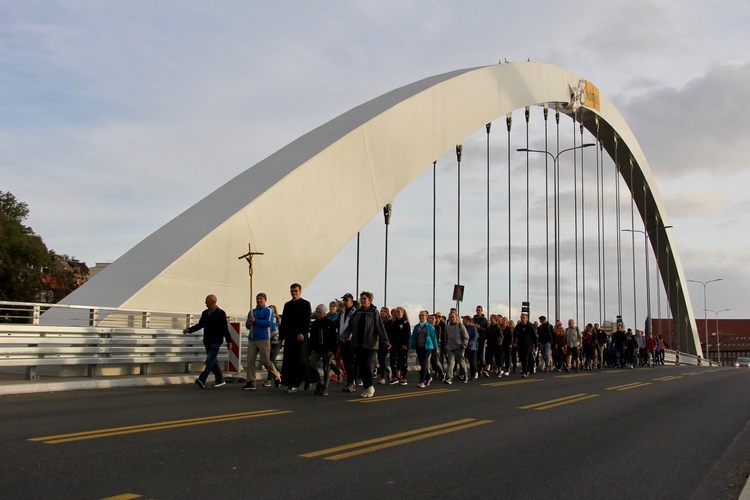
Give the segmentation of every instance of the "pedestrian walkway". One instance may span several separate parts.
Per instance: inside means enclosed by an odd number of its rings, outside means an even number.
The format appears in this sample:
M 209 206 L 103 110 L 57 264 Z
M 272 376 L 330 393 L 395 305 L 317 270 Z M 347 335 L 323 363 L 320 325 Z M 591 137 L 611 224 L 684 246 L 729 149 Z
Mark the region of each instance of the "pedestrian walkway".
M 131 375 L 94 377 L 59 377 L 46 375 L 37 380 L 24 380 L 21 375 L 0 373 L 0 396 L 15 394 L 28 394 L 44 392 L 53 392 L 75 390 L 104 389 L 122 387 L 137 387 L 166 385 L 193 384 L 197 376 L 197 373 L 178 374 Z M 265 371 L 262 376 L 265 378 Z M 231 378 L 227 378 L 228 383 Z

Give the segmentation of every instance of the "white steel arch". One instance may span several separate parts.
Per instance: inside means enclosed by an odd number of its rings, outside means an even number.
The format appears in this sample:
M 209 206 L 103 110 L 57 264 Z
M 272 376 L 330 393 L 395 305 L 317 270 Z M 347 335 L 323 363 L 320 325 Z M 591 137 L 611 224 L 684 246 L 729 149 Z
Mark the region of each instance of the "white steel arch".
M 578 109 L 584 126 L 595 135 L 597 126 L 605 149 L 613 158 L 615 137 L 622 177 L 635 195 L 640 214 L 649 214 L 644 223 L 648 231 L 668 224 L 663 204 L 644 154 L 620 113 L 593 85 L 569 70 L 548 64 L 527 62 L 464 69 L 438 75 L 401 87 L 357 107 L 306 134 L 234 178 L 155 232 L 65 299 L 63 303 L 156 310 L 182 310 L 201 301 L 207 293 L 216 293 L 226 311 L 244 315 L 250 302 L 246 261 L 237 258 L 250 244 L 265 255 L 254 260 L 254 290 L 267 292 L 271 301 L 280 303 L 288 298 L 288 287 L 291 282 L 310 283 L 360 229 L 431 163 L 483 125 L 524 106 L 561 103 L 567 110 Z M 659 236 L 659 248 L 655 248 L 663 280 L 671 279 L 669 302 L 678 329 L 688 334 L 687 352 L 697 353 L 700 343 L 680 262 L 669 232 Z M 341 223 L 335 228 L 314 223 L 333 212 Z

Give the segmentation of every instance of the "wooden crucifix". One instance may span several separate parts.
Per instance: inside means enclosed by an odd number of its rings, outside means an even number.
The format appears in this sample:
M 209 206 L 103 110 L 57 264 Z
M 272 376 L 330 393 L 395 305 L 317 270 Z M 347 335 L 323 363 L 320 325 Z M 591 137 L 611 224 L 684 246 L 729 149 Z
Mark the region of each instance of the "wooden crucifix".
M 252 310 L 254 305 L 253 286 L 253 255 L 262 255 L 265 253 L 259 252 L 253 252 L 250 243 L 248 243 L 248 252 L 238 257 L 238 259 L 245 259 L 248 263 L 249 267 L 250 285 L 250 310 Z

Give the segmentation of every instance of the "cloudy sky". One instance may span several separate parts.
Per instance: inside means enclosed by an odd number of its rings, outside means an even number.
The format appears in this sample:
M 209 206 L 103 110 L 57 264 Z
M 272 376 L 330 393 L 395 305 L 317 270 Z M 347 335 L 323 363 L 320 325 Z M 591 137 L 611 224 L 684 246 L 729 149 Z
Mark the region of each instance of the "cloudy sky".
M 32 210 L 27 223 L 57 252 L 69 254 L 90 264 L 110 262 L 222 184 L 311 129 L 360 104 L 400 86 L 455 69 L 529 59 L 569 68 L 595 84 L 621 111 L 642 146 L 661 192 L 687 279 L 724 281 L 708 285 L 708 309 L 732 308 L 720 317 L 750 318 L 746 301 L 749 279 L 747 222 L 750 198 L 745 137 L 750 136 L 750 117 L 739 108 L 750 87 L 750 5 L 745 1 L 690 1 L 572 2 L 423 1 L 243 1 L 123 2 L 0 2 L 0 190 L 12 192 Z M 388 306 L 405 305 L 409 311 L 432 306 L 432 167 L 426 164 L 426 173 L 394 199 L 394 215 L 389 231 Z M 468 308 L 486 303 L 485 132 L 483 127 L 464 141 L 462 280 Z M 438 160 L 438 308 L 448 309 L 455 276 L 455 155 L 450 152 Z M 491 310 L 508 312 L 506 185 L 498 185 L 499 195 L 491 203 Z M 533 313 L 546 309 L 546 262 L 543 197 L 531 195 L 530 294 Z M 355 251 L 353 242 L 304 290 L 312 303 L 325 302 L 355 288 Z M 384 292 L 383 221 L 379 215 L 361 233 L 360 287 L 374 291 L 378 305 Z M 636 238 L 636 295 L 633 299 L 632 248 L 627 234 L 623 254 L 623 315 L 645 315 L 643 236 Z M 516 311 L 526 290 L 525 199 L 513 202 L 512 310 Z M 588 241 L 586 320 L 599 321 L 597 242 Z M 574 259 L 567 240 L 563 245 L 563 317 L 576 315 Z M 605 237 L 607 320 L 616 314 L 614 234 Z M 500 172 L 507 167 L 503 119 L 494 124 L 490 157 Z M 525 195 L 525 159 L 514 157 L 513 190 Z M 526 146 L 522 109 L 514 114 L 513 148 Z M 697 319 L 703 317 L 703 286 L 689 285 Z M 668 315 L 652 275 L 652 315 Z M 532 142 L 537 145 L 543 125 L 539 108 L 532 108 Z M 543 189 L 543 162 L 529 165 L 533 186 Z M 614 198 L 613 164 L 605 162 L 607 200 Z M 586 219 L 589 235 L 596 233 L 596 213 Z M 624 227 L 630 227 L 628 200 L 623 201 Z M 590 180 L 583 199 L 597 199 Z M 335 224 L 335 214 L 312 223 Z M 604 214 L 610 229 L 614 226 L 612 212 Z M 573 195 L 563 182 L 563 201 Z

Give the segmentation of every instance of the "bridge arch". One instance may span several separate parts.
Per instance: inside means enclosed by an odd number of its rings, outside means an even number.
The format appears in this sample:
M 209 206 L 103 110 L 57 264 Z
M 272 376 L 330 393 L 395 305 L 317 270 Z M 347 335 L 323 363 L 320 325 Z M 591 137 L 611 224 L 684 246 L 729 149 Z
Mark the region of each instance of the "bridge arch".
M 569 109 L 583 109 L 579 119 L 594 136 L 597 132 L 605 150 L 619 165 L 623 180 L 632 193 L 646 232 L 669 224 L 647 160 L 629 127 L 615 106 L 591 84 L 571 71 L 553 65 L 529 62 L 504 64 L 458 70 L 430 77 L 394 90 L 354 108 L 306 134 L 243 172 L 143 240 L 78 290 L 64 299 L 62 303 L 159 310 L 181 310 L 202 300 L 208 290 L 219 295 L 224 309 L 242 315 L 250 302 L 246 261 L 237 258 L 249 244 L 266 255 L 254 261 L 254 285 L 279 303 L 287 297 L 290 282 L 310 283 L 347 242 L 433 161 L 487 123 L 525 106 L 558 103 Z M 672 280 L 672 286 L 666 286 L 669 306 L 679 330 L 687 333 L 688 345 L 681 348 L 695 354 L 701 346 L 679 257 L 669 232 L 663 232 L 658 239 L 650 239 L 663 281 Z M 314 223 L 329 214 L 336 214 L 340 225 L 332 227 Z

